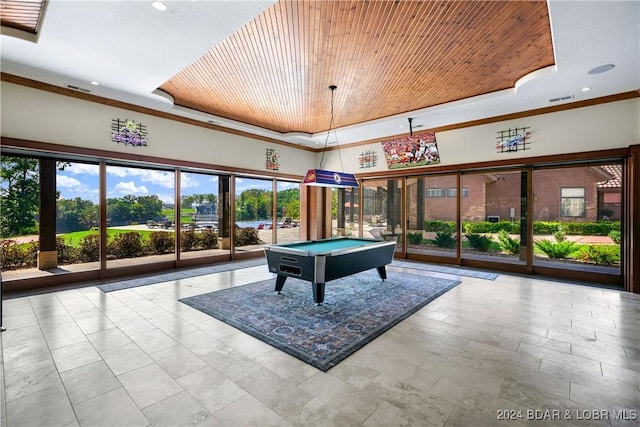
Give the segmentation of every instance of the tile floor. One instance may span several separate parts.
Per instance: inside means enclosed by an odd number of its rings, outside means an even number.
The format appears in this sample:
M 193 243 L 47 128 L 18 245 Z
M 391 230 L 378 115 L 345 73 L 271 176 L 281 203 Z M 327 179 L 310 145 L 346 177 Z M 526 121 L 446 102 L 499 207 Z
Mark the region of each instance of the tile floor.
M 180 298 L 272 277 L 265 265 L 105 293 L 92 286 L 4 300 L 1 372 L 1 421 L 3 426 L 294 426 L 451 426 L 550 425 L 603 426 L 640 425 L 640 295 L 503 274 L 496 281 L 458 277 L 463 282 L 326 373 L 317 370 L 176 300 Z

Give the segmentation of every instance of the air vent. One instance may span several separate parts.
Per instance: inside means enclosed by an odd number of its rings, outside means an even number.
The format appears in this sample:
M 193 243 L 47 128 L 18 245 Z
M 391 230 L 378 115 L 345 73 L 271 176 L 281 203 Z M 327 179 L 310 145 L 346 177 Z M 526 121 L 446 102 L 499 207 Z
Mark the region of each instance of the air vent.
M 92 92 L 88 89 L 79 87 L 72 85 L 67 85 L 68 88 L 88 93 Z
M 549 99 L 549 102 L 555 102 L 567 100 L 572 99 L 576 96 L 573 95 L 566 95 L 568 96 L 559 97 L 551 99 Z

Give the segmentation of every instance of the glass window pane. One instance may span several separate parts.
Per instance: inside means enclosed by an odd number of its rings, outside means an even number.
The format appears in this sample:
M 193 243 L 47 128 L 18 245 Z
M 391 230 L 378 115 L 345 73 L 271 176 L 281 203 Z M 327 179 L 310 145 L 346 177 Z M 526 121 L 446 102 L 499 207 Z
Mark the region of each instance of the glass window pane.
M 403 232 L 402 221 L 402 186 L 403 181 L 400 179 L 390 179 L 386 180 L 371 180 L 365 181 L 362 187 L 364 204 L 362 212 L 364 225 L 363 233 L 363 237 L 374 238 L 384 240 L 391 240 L 400 241 Z M 402 245 L 396 244 L 396 252 L 402 252 Z
M 264 246 L 273 243 L 273 227 L 278 226 L 273 224 L 273 199 L 272 180 L 255 179 L 251 178 L 237 177 L 235 183 L 235 251 L 255 251 L 262 250 Z
M 583 188 L 562 188 L 561 191 L 561 197 L 576 197 L 583 198 L 585 195 L 585 189 Z
M 2 267 L 2 271 L 21 270 L 37 268 L 37 254 L 39 246 L 39 225 L 37 220 L 40 209 L 39 202 L 40 198 L 39 179 L 39 159 L 24 157 L 15 157 L 3 155 L 0 157 L 2 173 L 2 181 L 0 181 L 0 217 Z
M 534 170 L 533 179 L 534 203 L 534 265 L 615 274 L 620 274 L 620 231 L 622 183 L 622 165 L 618 163 L 602 165 L 584 165 L 566 168 L 555 168 Z
M 332 206 L 331 212 L 332 218 L 332 236 L 359 236 L 359 217 L 360 213 L 359 200 L 359 188 L 331 188 Z
M 175 260 L 175 227 L 174 172 L 152 169 L 107 165 L 107 268 L 115 268 L 153 262 Z
M 180 206 L 181 240 L 180 245 L 181 259 L 187 259 L 227 254 L 230 252 L 229 248 L 223 250 L 220 238 L 219 227 L 219 211 L 220 207 L 219 192 L 219 176 L 187 172 L 181 172 L 180 181 L 181 195 Z
M 411 253 L 452 257 L 456 257 L 457 223 L 456 219 L 457 215 L 456 189 L 457 179 L 455 175 L 439 176 L 410 177 L 407 181 L 408 210 L 407 215 L 408 224 L 407 237 L 407 252 Z M 439 194 L 443 198 L 446 190 L 447 195 L 445 199 L 434 200 L 433 194 Z
M 58 257 L 58 265 L 74 266 L 68 268 L 73 270 L 100 269 L 99 196 L 99 165 L 71 162 L 60 163 L 56 176 L 56 186 L 59 197 L 56 203 L 56 226 Z
M 524 264 L 526 260 L 526 255 L 520 245 L 522 239 L 520 226 L 521 206 L 522 197 L 526 195 L 526 185 L 523 191 L 522 183 L 527 181 L 526 172 L 515 171 L 466 174 L 462 175 L 462 186 L 467 189 L 467 196 L 462 198 L 461 209 L 463 236 L 462 234 L 461 248 L 463 258 L 484 259 L 504 262 Z
M 277 181 L 277 210 L 278 216 L 277 243 L 283 243 L 297 241 L 301 240 L 300 235 L 300 183 Z

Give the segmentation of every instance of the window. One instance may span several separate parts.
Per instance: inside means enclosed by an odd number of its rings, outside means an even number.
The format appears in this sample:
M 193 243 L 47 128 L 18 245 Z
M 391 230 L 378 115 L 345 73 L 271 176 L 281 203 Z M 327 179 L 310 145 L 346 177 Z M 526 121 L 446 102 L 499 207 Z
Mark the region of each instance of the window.
M 427 188 L 426 193 L 426 197 L 429 198 L 442 198 L 446 197 L 446 189 L 444 188 Z
M 585 217 L 585 187 L 565 187 L 561 189 L 561 216 L 568 217 Z
M 454 198 L 457 196 L 457 189 L 454 187 L 450 188 L 447 188 L 447 197 Z M 468 193 L 468 189 L 467 187 L 463 187 L 462 192 L 462 198 L 467 197 Z

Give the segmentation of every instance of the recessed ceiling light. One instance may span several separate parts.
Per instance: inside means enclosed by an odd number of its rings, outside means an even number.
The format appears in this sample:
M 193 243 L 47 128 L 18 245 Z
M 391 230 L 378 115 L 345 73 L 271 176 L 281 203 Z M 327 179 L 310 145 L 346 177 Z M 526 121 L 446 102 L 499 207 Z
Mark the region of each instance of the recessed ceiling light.
M 90 83 L 95 86 L 98 86 L 99 84 L 99 82 L 95 81 L 91 81 Z
M 598 66 L 588 71 L 588 74 L 598 74 L 606 72 L 616 67 L 615 66 L 614 64 L 603 64 L 605 65 Z
M 584 87 L 580 90 L 582 90 L 582 92 L 586 92 L 591 90 L 591 88 L 589 87 Z
M 167 9 L 167 8 L 166 4 L 161 1 L 157 0 L 152 2 L 153 7 L 161 11 L 166 11 Z

